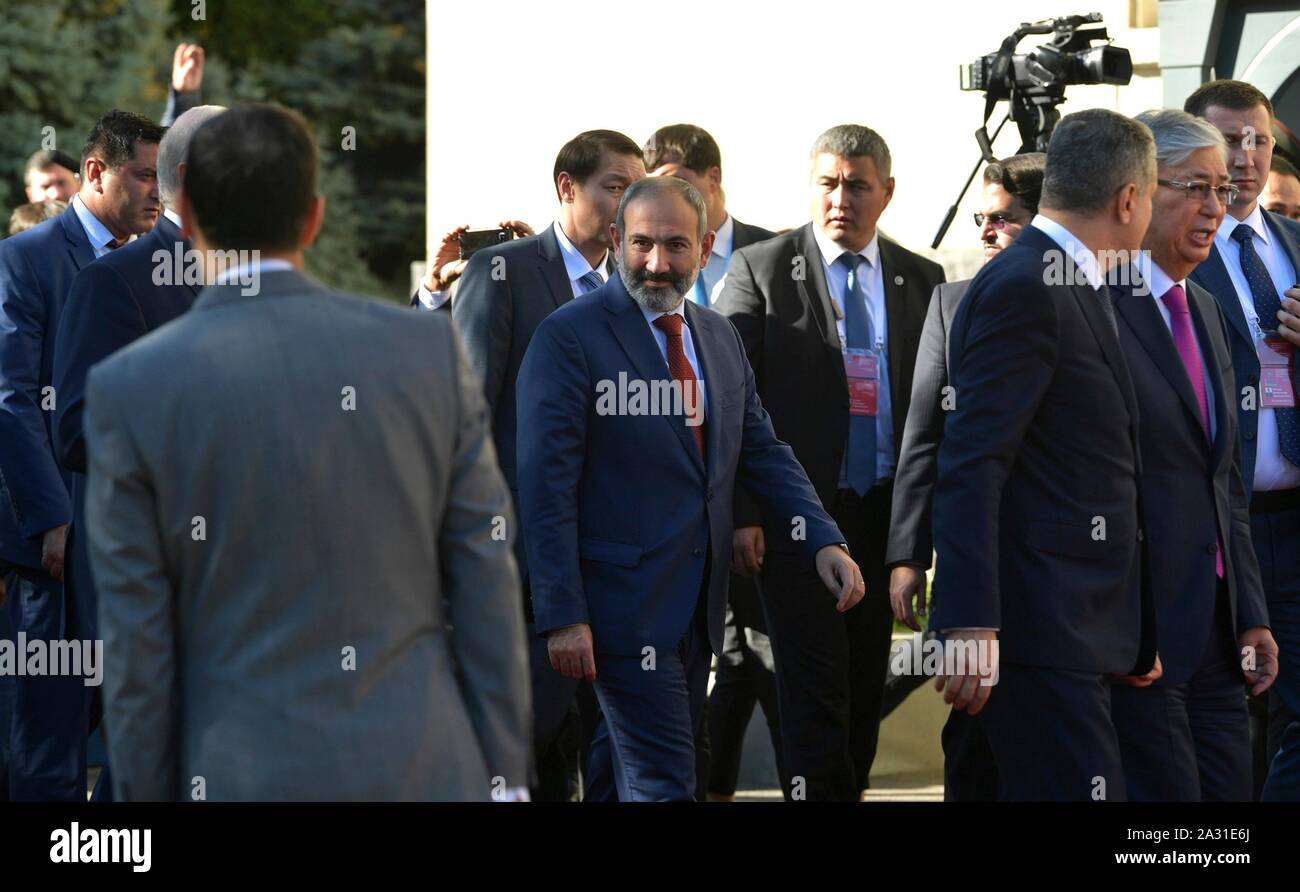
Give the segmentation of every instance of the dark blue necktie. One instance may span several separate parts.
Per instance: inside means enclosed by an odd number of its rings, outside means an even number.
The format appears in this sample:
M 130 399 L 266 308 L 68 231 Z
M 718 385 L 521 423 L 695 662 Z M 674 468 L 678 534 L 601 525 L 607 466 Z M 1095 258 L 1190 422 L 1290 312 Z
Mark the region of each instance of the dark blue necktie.
M 605 283 L 594 269 L 581 276 L 579 281 L 584 288 L 583 294 L 589 293 L 601 287 Z
M 844 293 L 846 348 L 874 350 L 874 334 L 861 279 L 866 275 L 866 259 L 859 254 L 846 252 L 835 261 L 848 271 Z M 870 489 L 876 478 L 876 417 L 850 414 L 846 460 L 846 478 L 849 486 L 861 496 Z
M 1232 238 L 1239 243 L 1241 268 L 1250 289 L 1254 306 L 1261 329 L 1277 329 L 1277 317 L 1281 304 L 1280 295 L 1266 267 L 1253 246 L 1254 230 L 1247 224 L 1241 223 L 1232 231 Z M 1294 465 L 1300 466 L 1300 413 L 1294 407 L 1279 407 L 1274 410 L 1278 429 L 1280 449 L 1284 457 Z

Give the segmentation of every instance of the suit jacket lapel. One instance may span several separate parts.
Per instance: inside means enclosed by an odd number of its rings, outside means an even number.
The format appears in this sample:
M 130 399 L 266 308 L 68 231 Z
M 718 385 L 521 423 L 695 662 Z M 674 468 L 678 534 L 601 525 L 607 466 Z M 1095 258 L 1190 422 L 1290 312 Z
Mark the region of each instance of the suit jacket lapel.
M 156 249 L 164 250 L 169 256 L 175 253 L 177 243 L 181 244 L 182 258 L 182 271 L 187 266 L 192 245 L 189 240 L 181 237 L 180 228 L 163 215 L 148 236 L 156 242 Z M 181 282 L 196 298 L 201 289 L 197 283 L 187 280 L 183 275 Z
M 631 361 L 641 381 L 672 380 L 666 361 L 637 303 L 625 290 L 620 279 L 615 277 L 602 289 L 606 303 L 612 314 L 610 325 L 614 336 Z M 705 467 L 693 434 L 689 432 L 681 416 L 663 414 L 662 418 L 672 429 L 682 444 L 688 451 L 700 472 L 705 474 Z M 697 358 L 700 350 L 700 339 L 696 339 Z M 702 368 L 707 385 L 707 372 Z
M 1237 292 L 1226 267 L 1223 255 L 1217 242 L 1213 247 L 1208 258 L 1198 266 L 1193 276 L 1204 281 L 1204 287 L 1216 299 L 1226 318 L 1242 339 L 1254 349 L 1254 338 L 1239 300 Z
M 719 453 L 721 436 L 724 425 L 720 423 L 712 423 L 712 419 L 721 419 L 721 405 L 720 400 L 725 390 L 725 383 L 721 378 L 719 355 L 714 349 L 718 342 L 717 333 L 713 326 L 714 318 L 703 312 L 699 306 L 687 299 L 684 309 L 691 332 L 696 355 L 709 399 L 709 411 L 706 418 L 706 479 L 713 480 L 716 458 Z
M 95 260 L 94 250 L 91 246 L 87 235 L 73 207 L 70 203 L 67 208 L 60 216 L 60 222 L 69 245 L 69 252 L 76 268 L 80 270 Z
M 821 331 L 824 341 L 838 356 L 841 352 L 841 345 L 834 311 L 823 267 L 823 258 L 812 232 L 813 223 L 809 223 L 803 229 L 801 241 L 801 255 L 804 267 L 802 278 L 795 279 L 802 300 L 807 304 Z M 842 381 L 847 385 L 842 362 L 836 360 L 834 364 Z
M 887 325 L 889 372 L 891 385 L 904 379 L 903 363 L 905 359 L 903 345 L 905 337 L 903 327 L 906 316 L 906 282 L 896 270 L 894 246 L 883 238 L 879 238 L 879 246 L 882 277 L 884 285 Z M 894 405 L 899 405 L 896 392 Z
M 563 305 L 573 299 L 573 291 L 554 229 L 557 224 L 553 224 L 538 236 L 538 249 L 543 277 L 547 284 L 556 307 Z
M 1229 444 L 1225 435 L 1229 428 L 1228 410 L 1235 405 L 1235 396 L 1224 393 L 1219 369 L 1224 365 L 1231 363 L 1230 347 L 1226 342 L 1220 345 L 1213 336 L 1211 326 L 1218 327 L 1214 321 L 1218 314 L 1213 297 L 1205 293 L 1198 285 L 1190 281 L 1187 285 L 1191 315 L 1196 329 L 1204 363 L 1209 371 L 1210 384 L 1214 391 L 1215 436 L 1212 453 L 1215 468 L 1219 466 L 1227 455 Z
M 1071 285 L 1070 289 L 1081 309 L 1087 322 L 1102 350 L 1104 356 L 1114 375 L 1130 415 L 1130 431 L 1135 454 L 1138 452 L 1137 437 L 1138 410 L 1136 396 L 1131 377 L 1115 332 L 1100 303 L 1099 297 L 1085 281 L 1085 285 Z M 1075 282 L 1077 273 L 1072 259 L 1066 258 L 1067 282 Z
M 1155 303 L 1156 298 L 1150 294 L 1136 295 L 1131 288 L 1117 286 L 1111 289 L 1116 296 L 1116 310 L 1156 366 L 1178 395 L 1193 424 L 1201 426 L 1200 412 L 1193 388 L 1171 335 Z

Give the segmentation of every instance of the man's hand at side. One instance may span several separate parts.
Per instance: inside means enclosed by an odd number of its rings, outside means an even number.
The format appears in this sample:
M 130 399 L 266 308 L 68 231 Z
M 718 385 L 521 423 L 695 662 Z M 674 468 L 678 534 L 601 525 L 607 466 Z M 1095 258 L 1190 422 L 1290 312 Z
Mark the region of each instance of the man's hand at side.
M 839 545 L 824 546 L 816 553 L 815 562 L 818 573 L 825 585 L 838 600 L 836 607 L 839 612 L 846 612 L 859 602 L 865 594 L 865 582 L 858 566 L 852 559 L 846 549 Z
M 914 631 L 922 631 L 916 616 L 926 614 L 926 576 L 924 572 L 914 567 L 906 565 L 898 565 L 891 571 L 889 596 L 894 617 Z M 914 597 L 916 606 L 914 610 L 913 603 Z
M 553 669 L 568 678 L 594 680 L 596 676 L 592 635 L 589 624 L 575 624 L 558 628 L 547 635 L 548 654 Z
M 64 524 L 46 531 L 43 535 L 42 544 L 42 567 L 50 576 L 57 580 L 62 580 L 64 571 L 66 537 L 69 525 Z
M 735 529 L 733 533 L 733 552 L 731 566 L 732 571 L 738 575 L 749 577 L 757 576 L 761 572 L 765 548 L 764 534 L 761 526 L 750 526 Z
M 942 692 L 944 701 L 956 710 L 965 711 L 972 716 L 978 714 L 987 702 L 998 677 L 999 655 L 999 644 L 996 631 L 981 629 L 956 629 L 944 633 L 944 637 L 959 653 L 974 654 L 975 665 L 964 665 L 965 673 L 936 677 L 935 689 Z

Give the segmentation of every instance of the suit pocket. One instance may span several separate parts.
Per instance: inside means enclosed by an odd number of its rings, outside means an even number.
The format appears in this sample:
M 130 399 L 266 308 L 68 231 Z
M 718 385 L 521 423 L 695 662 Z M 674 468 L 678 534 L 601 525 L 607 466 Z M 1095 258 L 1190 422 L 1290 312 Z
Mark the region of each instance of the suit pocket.
M 589 538 L 579 538 L 578 543 L 580 558 L 587 560 L 613 564 L 624 567 L 634 567 L 638 565 L 643 551 L 640 546 Z

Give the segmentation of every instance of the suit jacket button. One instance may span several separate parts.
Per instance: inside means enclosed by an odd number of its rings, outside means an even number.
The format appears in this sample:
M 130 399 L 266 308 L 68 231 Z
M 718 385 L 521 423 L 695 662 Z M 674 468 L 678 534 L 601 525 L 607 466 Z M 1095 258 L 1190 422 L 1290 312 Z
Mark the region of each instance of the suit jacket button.
M 713 491 L 710 487 L 706 491 L 706 499 L 710 501 L 713 499 Z
M 1140 529 L 1137 532 L 1137 538 L 1139 542 L 1144 541 L 1145 537 L 1144 530 Z
M 1251 431 L 1243 431 L 1242 435 L 1245 440 L 1250 441 L 1255 438 L 1255 432 Z
M 703 557 L 705 553 L 703 548 L 695 548 L 692 553 L 696 557 Z
M 1205 552 L 1209 555 L 1214 555 L 1217 551 L 1217 546 L 1214 544 L 1207 544 L 1205 547 Z

